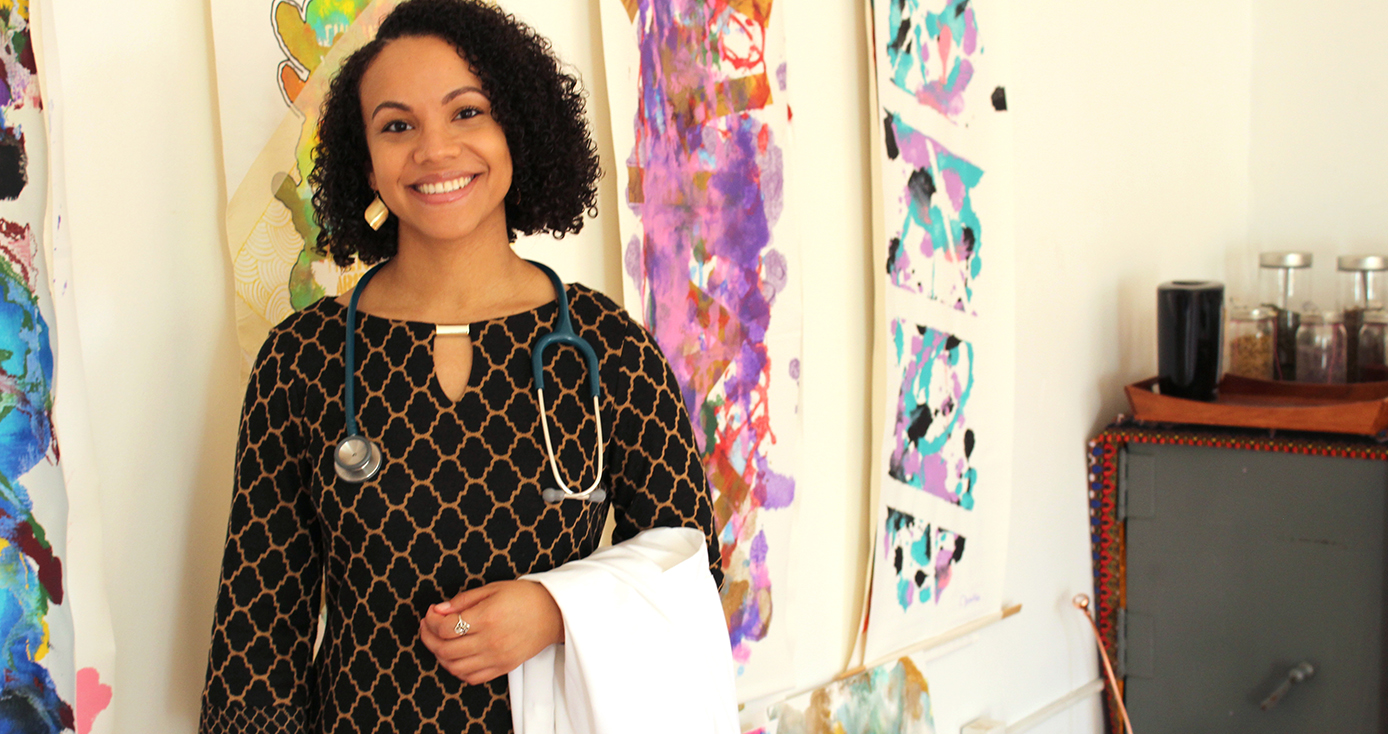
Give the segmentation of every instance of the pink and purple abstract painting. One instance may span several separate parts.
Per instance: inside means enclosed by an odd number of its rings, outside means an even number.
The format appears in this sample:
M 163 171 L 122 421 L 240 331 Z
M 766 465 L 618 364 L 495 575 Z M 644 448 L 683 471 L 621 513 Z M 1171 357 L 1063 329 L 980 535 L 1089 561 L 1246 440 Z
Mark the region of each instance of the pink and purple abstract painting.
M 789 508 L 795 496 L 795 482 L 789 468 L 774 463 L 771 448 L 784 438 L 777 429 L 771 388 L 775 380 L 798 379 L 798 362 L 790 355 L 773 356 L 773 336 L 791 326 L 798 336 L 799 303 L 784 299 L 791 266 L 775 230 L 783 208 L 783 135 L 788 126 L 788 109 L 772 103 L 785 89 L 785 65 L 774 63 L 767 52 L 772 0 L 622 0 L 639 50 L 634 140 L 628 154 L 625 198 L 640 227 L 627 232 L 624 266 L 638 300 L 627 302 L 652 332 L 679 379 L 713 492 L 726 578 L 723 596 L 735 658 L 745 664 L 752 644 L 766 636 L 773 616 L 769 555 L 781 551 L 767 532 L 765 515 Z
M 964 558 L 965 538 L 957 533 L 934 526 L 929 522 L 888 506 L 883 535 L 883 561 L 891 565 L 895 573 L 897 602 L 903 611 L 915 605 L 933 601 L 938 604 L 949 584 L 954 566 Z
M 979 52 L 978 31 L 972 0 L 888 0 L 889 12 L 888 26 L 892 37 L 886 43 L 892 83 L 915 98 L 919 103 L 951 118 L 958 116 L 966 107 L 965 92 L 974 75 L 973 56 Z
M 892 285 L 913 293 L 922 294 L 955 310 L 972 312 L 973 284 L 981 272 L 982 227 L 972 201 L 972 193 L 984 175 L 981 168 L 958 156 L 933 139 L 906 124 L 898 115 L 888 111 L 884 119 L 886 156 L 884 191 L 888 197 L 887 224 L 898 223 L 889 235 L 886 271 Z
M 901 376 L 889 460 L 889 477 L 968 510 L 973 509 L 977 473 L 971 462 L 976 442 L 974 432 L 967 426 L 966 413 L 974 385 L 972 344 L 944 332 L 895 318 L 890 326 L 896 366 Z

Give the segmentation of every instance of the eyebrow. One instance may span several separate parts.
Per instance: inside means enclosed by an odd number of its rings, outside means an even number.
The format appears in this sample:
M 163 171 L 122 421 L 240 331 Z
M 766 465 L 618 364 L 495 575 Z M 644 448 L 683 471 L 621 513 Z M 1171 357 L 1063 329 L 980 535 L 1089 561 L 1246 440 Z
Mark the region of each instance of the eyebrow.
M 475 92 L 486 97 L 485 93 L 481 88 L 474 86 L 465 86 L 451 91 L 444 96 L 442 100 L 442 104 L 446 104 L 458 97 L 469 92 Z M 372 119 L 384 109 L 396 109 L 405 112 L 410 112 L 411 108 L 403 103 L 389 100 L 382 102 L 376 106 L 371 115 Z

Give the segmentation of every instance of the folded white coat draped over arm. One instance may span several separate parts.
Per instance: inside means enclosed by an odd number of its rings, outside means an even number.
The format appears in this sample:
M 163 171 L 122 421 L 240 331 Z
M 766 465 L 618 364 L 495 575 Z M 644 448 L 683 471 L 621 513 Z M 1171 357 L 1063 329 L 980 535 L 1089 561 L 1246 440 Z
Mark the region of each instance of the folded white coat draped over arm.
M 548 647 L 508 675 L 515 734 L 617 734 L 658 731 L 668 734 L 739 734 L 733 659 L 718 591 L 709 570 L 703 534 L 693 528 L 654 528 L 553 570 L 523 577 L 546 586 L 563 613 L 566 642 Z

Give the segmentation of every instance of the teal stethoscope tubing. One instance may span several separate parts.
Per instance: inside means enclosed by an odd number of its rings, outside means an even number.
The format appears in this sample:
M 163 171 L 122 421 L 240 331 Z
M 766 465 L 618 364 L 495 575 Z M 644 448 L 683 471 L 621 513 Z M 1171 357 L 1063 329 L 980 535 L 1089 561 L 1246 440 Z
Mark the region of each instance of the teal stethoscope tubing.
M 542 493 L 545 502 L 554 503 L 567 499 L 582 499 L 600 503 L 606 499 L 606 492 L 599 485 L 604 466 L 600 405 L 600 382 L 597 357 L 592 347 L 573 330 L 565 287 L 556 273 L 542 263 L 529 261 L 547 275 L 553 285 L 558 305 L 558 319 L 553 331 L 538 338 L 532 348 L 531 365 L 541 412 L 541 423 L 547 457 L 557 488 L 545 488 Z M 597 471 L 594 482 L 585 489 L 579 490 L 568 488 L 560 473 L 549 430 L 548 410 L 544 395 L 545 385 L 543 358 L 546 348 L 563 345 L 574 346 L 586 362 L 589 393 L 593 405 L 597 435 Z M 344 405 L 346 417 L 346 436 L 338 445 L 335 455 L 335 469 L 345 481 L 360 482 L 375 476 L 381 463 L 379 448 L 370 440 L 360 434 L 355 415 L 355 336 L 358 301 L 366 286 L 385 263 L 381 263 L 368 270 L 357 284 L 350 299 L 346 316 L 346 340 L 344 352 Z

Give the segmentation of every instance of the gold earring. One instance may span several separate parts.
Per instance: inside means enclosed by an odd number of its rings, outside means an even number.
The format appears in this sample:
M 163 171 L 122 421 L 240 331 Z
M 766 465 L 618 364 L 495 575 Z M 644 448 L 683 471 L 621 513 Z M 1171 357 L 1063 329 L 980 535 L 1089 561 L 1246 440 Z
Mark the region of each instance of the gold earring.
M 379 230 L 388 218 L 390 211 L 381 199 L 378 193 L 371 203 L 365 210 L 364 217 L 369 226 L 374 230 Z

